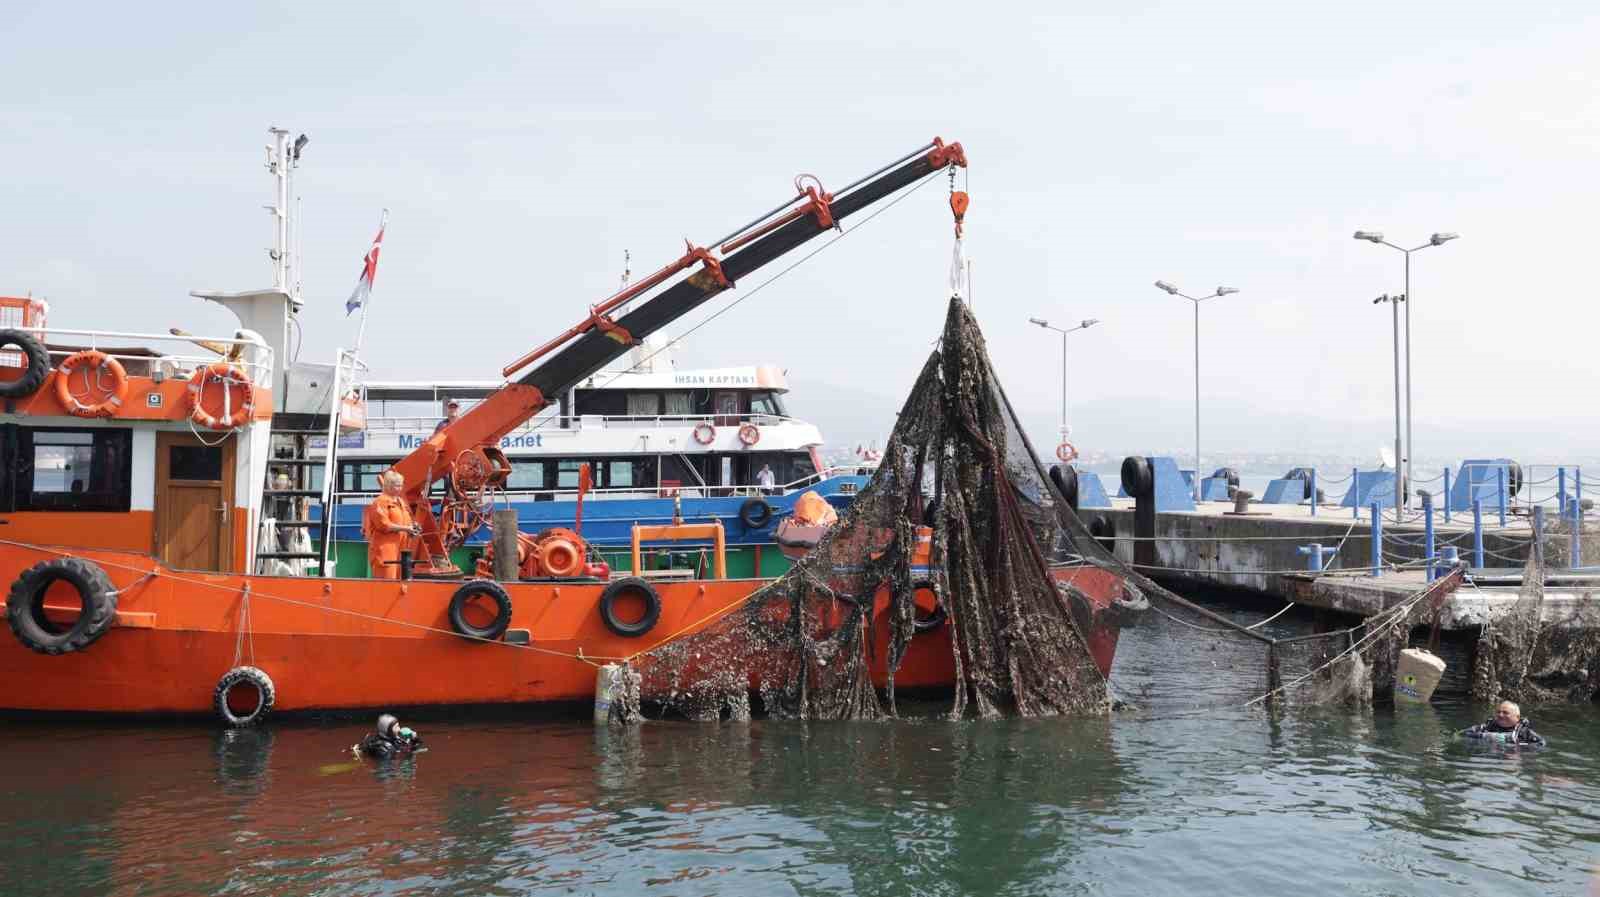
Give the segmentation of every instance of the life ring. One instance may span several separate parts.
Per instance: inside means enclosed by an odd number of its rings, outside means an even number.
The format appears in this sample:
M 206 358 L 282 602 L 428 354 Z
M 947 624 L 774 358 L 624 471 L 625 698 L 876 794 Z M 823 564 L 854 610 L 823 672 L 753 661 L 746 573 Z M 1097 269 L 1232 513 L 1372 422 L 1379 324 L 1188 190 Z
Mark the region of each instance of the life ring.
M 1069 463 L 1077 458 L 1078 454 L 1074 446 L 1070 442 L 1064 441 L 1057 446 L 1055 453 L 1058 459 L 1064 463 Z
M 262 670 L 253 666 L 240 666 L 229 670 L 219 680 L 213 692 L 213 708 L 226 725 L 237 728 L 250 727 L 262 721 L 272 710 L 275 703 L 275 687 L 270 677 Z M 256 693 L 252 703 L 246 695 L 246 689 L 252 689 Z M 240 704 L 239 698 L 244 698 L 246 703 Z
M 696 442 L 702 445 L 709 445 L 714 441 L 716 433 L 715 427 L 711 424 L 707 422 L 701 422 L 694 427 L 692 435 Z
M 197 425 L 213 430 L 230 430 L 239 428 L 249 421 L 254 413 L 254 387 L 246 375 L 235 365 L 219 362 L 198 369 L 192 377 L 186 395 L 186 399 L 191 418 Z M 213 382 L 224 384 L 220 415 L 213 415 L 205 408 L 204 397 L 206 385 Z
M 26 365 L 18 379 L 0 382 L 0 398 L 16 399 L 32 395 L 42 384 L 50 369 L 48 354 L 41 343 L 29 334 L 14 330 L 0 330 L 0 350 L 19 349 L 26 361 Z
M 605 626 L 616 635 L 631 638 L 643 636 L 654 628 L 660 617 L 662 606 L 657 590 L 647 581 L 638 577 L 625 577 L 609 584 L 600 596 L 599 613 Z M 616 610 L 616 602 L 625 596 L 641 600 L 645 606 L 644 614 L 637 619 L 629 621 L 619 619 Z
M 459 634 L 470 639 L 489 641 L 499 639 L 509 627 L 512 611 L 512 604 L 508 594 L 497 582 L 480 579 L 470 581 L 461 586 L 453 595 L 449 605 L 448 615 L 452 628 Z M 477 626 L 468 621 L 465 616 L 467 604 L 474 599 L 486 596 L 496 604 L 496 617 L 486 626 Z
M 760 498 L 749 498 L 742 504 L 738 514 L 740 522 L 748 529 L 760 529 L 769 523 L 773 515 L 773 508 L 769 503 Z
M 37 563 L 23 572 L 12 585 L 7 600 L 7 616 L 9 625 L 19 642 L 35 652 L 56 655 L 82 650 L 101 636 L 114 622 L 118 596 L 106 572 L 94 563 L 76 558 L 58 558 Z M 65 628 L 49 619 L 46 613 L 45 596 L 57 581 L 64 581 L 77 591 L 81 604 L 77 620 Z
M 740 426 L 737 434 L 740 442 L 746 446 L 753 446 L 759 442 L 761 434 L 759 428 L 753 423 L 746 422 Z
M 127 372 L 119 361 L 97 350 L 85 350 L 72 354 L 63 360 L 56 370 L 56 396 L 70 414 L 82 417 L 110 417 L 125 403 L 129 389 Z M 97 390 L 104 393 L 104 398 L 94 402 L 86 402 L 70 391 L 69 382 L 72 375 L 82 369 L 85 375 L 86 394 Z M 99 375 L 109 371 L 112 381 L 109 387 L 99 382 Z M 98 372 L 91 380 L 90 371 Z

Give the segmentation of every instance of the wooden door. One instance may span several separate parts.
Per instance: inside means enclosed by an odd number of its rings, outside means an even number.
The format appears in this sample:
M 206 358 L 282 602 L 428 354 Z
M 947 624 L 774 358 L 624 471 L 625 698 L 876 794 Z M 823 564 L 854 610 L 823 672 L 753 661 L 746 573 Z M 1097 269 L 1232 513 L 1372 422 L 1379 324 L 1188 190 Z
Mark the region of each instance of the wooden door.
M 159 559 L 176 569 L 230 572 L 233 565 L 232 509 L 234 489 L 234 438 L 227 438 L 217 445 L 208 445 L 190 433 L 157 433 L 156 522 L 155 543 Z

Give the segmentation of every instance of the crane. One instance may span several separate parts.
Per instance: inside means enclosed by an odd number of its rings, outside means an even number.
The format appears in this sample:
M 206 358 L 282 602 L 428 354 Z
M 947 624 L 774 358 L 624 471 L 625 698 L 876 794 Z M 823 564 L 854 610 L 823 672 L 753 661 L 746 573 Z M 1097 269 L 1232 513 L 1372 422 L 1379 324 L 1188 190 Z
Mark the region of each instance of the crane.
M 959 227 L 967 196 L 953 190 L 954 169 L 968 164 L 960 143 L 937 139 L 861 178 L 834 194 L 825 191 L 817 178 L 805 174 L 795 179 L 796 196 L 705 248 L 688 243 L 681 257 L 591 307 L 585 319 L 501 369 L 508 381 L 454 421 L 440 429 L 392 467 L 405 480 L 405 498 L 422 532 L 413 554 L 418 571 L 431 576 L 460 576 L 447 553 L 483 525 L 485 492 L 505 486 L 512 467 L 499 448 L 499 439 L 547 408 L 572 387 L 598 371 L 641 340 L 734 285 L 739 279 L 839 225 L 843 219 L 940 170 L 952 171 L 951 206 Z M 434 482 L 448 477 L 439 515 L 435 516 L 428 500 Z M 621 314 L 625 306 L 690 268 L 696 270 Z

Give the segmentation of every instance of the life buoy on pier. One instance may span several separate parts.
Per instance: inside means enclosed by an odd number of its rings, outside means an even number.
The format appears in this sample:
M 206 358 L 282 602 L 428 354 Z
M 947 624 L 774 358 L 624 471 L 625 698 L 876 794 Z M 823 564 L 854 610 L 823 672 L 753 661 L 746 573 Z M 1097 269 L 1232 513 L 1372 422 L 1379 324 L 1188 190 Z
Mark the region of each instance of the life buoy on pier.
M 254 413 L 254 386 L 242 370 L 233 364 L 218 362 L 196 370 L 186 393 L 186 400 L 192 420 L 198 425 L 213 430 L 230 430 L 239 428 L 249 421 Z M 207 408 L 205 400 L 208 384 L 217 383 L 222 386 L 219 413 L 214 414 Z
M 13 330 L 0 330 L 0 350 L 18 349 L 26 361 L 26 365 L 17 379 L 0 382 L 0 398 L 14 399 L 27 397 L 37 391 L 50 371 L 48 353 L 39 341 L 25 332 Z
M 753 446 L 759 442 L 761 437 L 760 430 L 755 424 L 746 422 L 740 426 L 737 434 L 740 442 L 746 446 Z
M 275 703 L 275 687 L 270 677 L 262 670 L 253 666 L 238 666 L 225 673 L 219 680 L 213 694 L 213 708 L 223 722 L 232 727 L 238 728 L 254 726 L 270 714 Z
M 108 417 L 114 415 L 125 403 L 129 389 L 129 381 L 125 368 L 118 360 L 98 350 L 84 350 L 73 354 L 64 359 L 56 370 L 56 397 L 70 414 L 82 417 Z M 83 393 L 73 393 L 71 386 L 73 374 L 83 374 L 84 389 Z M 108 374 L 111 379 L 109 384 L 103 380 Z
M 1078 454 L 1074 446 L 1070 442 L 1064 441 L 1056 447 L 1056 455 L 1059 460 L 1064 463 L 1069 463 L 1077 458 Z
M 459 634 L 470 639 L 487 641 L 498 639 L 505 633 L 511 621 L 512 605 L 509 595 L 499 584 L 491 580 L 479 579 L 466 582 L 454 594 L 449 605 L 448 615 L 451 626 Z M 482 626 L 476 625 L 466 618 L 468 604 L 485 597 L 495 604 L 495 616 L 489 624 Z
M 619 636 L 630 638 L 642 637 L 653 629 L 660 617 L 662 606 L 657 590 L 645 579 L 638 577 L 625 577 L 609 584 L 600 596 L 599 611 L 602 621 L 609 630 Z M 631 619 L 623 619 L 617 612 L 617 606 L 620 601 L 643 602 L 643 614 Z
M 101 636 L 114 622 L 117 604 L 117 593 L 104 570 L 92 562 L 76 558 L 57 558 L 38 563 L 24 571 L 11 586 L 7 601 L 7 616 L 9 625 L 19 642 L 35 652 L 56 655 L 82 650 Z M 55 611 L 58 618 L 64 613 L 72 613 L 72 608 L 46 607 L 46 597 L 57 583 L 65 583 L 77 592 L 80 604 L 76 618 L 70 624 L 51 619 L 50 611 Z
M 702 445 L 709 445 L 714 441 L 716 433 L 715 427 L 711 424 L 707 422 L 701 422 L 694 427 L 692 434 L 696 442 Z

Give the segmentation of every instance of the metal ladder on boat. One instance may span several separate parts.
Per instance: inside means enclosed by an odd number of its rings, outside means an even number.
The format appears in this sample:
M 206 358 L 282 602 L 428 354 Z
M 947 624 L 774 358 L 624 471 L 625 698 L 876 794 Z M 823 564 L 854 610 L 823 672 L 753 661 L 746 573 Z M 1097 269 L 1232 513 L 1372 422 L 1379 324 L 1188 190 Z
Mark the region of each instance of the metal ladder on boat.
M 329 533 L 329 527 L 325 526 L 329 509 L 322 503 L 323 489 L 312 488 L 311 471 L 326 464 L 326 459 L 310 457 L 308 451 L 311 437 L 327 435 L 322 429 L 282 429 L 274 427 L 269 439 L 269 455 L 263 492 L 263 509 L 257 545 L 262 544 L 263 536 L 270 534 L 279 550 L 257 551 L 257 561 L 315 562 L 314 571 L 317 576 L 325 575 L 325 551 L 321 548 Z M 307 534 L 309 545 L 298 550 L 285 550 L 281 546 L 292 544 L 296 531 Z M 321 513 L 315 518 L 310 515 L 311 507 L 317 507 Z M 299 576 L 311 573 L 302 564 Z

